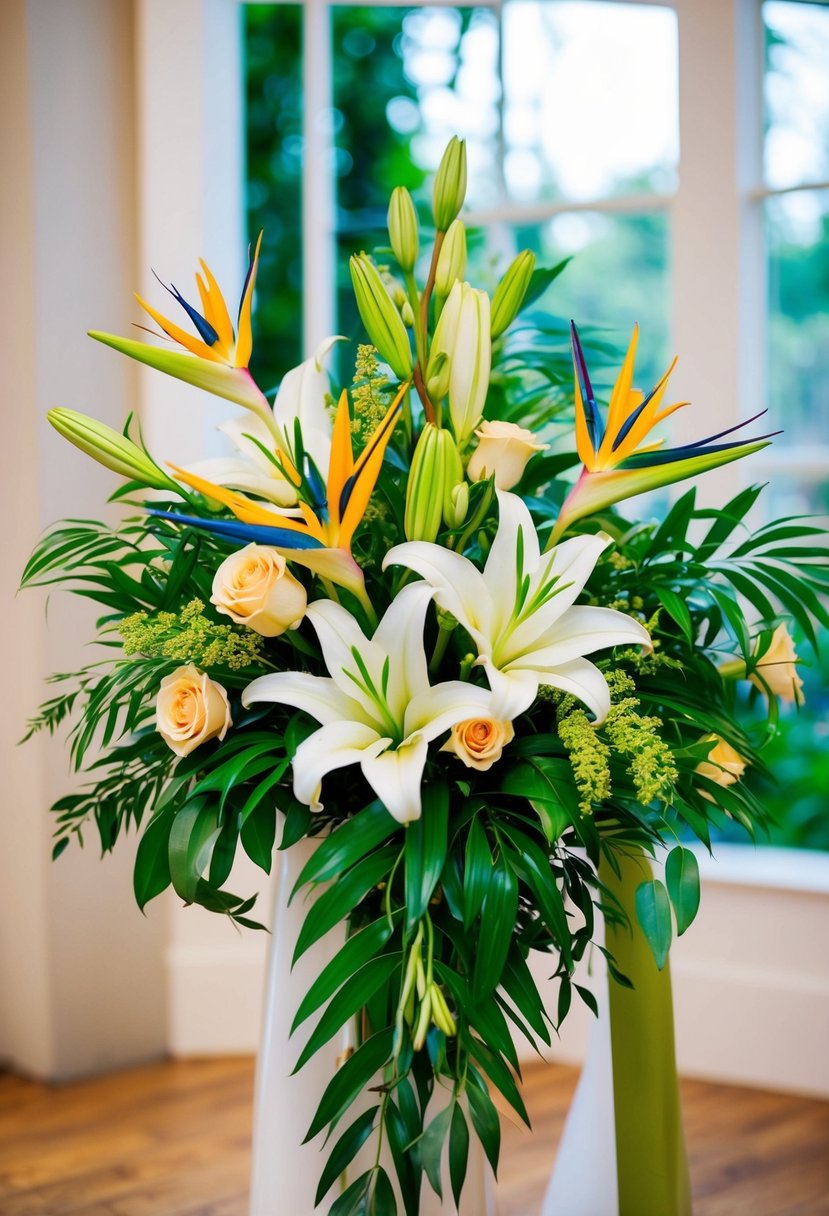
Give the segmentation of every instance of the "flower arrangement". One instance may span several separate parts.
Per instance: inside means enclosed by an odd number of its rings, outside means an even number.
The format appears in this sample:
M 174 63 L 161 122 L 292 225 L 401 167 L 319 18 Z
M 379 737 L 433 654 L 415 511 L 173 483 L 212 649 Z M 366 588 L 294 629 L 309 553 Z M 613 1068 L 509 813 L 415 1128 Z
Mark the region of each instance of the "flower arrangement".
M 435 177 L 432 253 L 421 253 L 421 224 L 409 193 L 395 188 L 387 217 L 392 258 L 355 254 L 349 268 L 368 343 L 357 347 L 352 382 L 334 391 L 325 366 L 334 338 L 285 376 L 272 404 L 251 377 L 252 303 L 261 237 L 254 250 L 235 323 L 207 265 L 196 275 L 200 309 L 170 287 L 193 332 L 139 299 L 172 347 L 93 332 L 107 346 L 235 404 L 242 411 L 222 427 L 234 454 L 182 469 L 157 464 L 130 419 L 122 434 L 66 408 L 48 414 L 60 434 L 125 480 L 113 495 L 134 507 L 119 526 L 71 520 L 41 538 L 22 578 L 25 587 L 59 583 L 101 605 L 102 661 L 54 678 L 58 691 L 30 724 L 31 731 L 68 724 L 73 764 L 90 782 L 55 805 L 56 856 L 94 820 L 104 852 L 127 830 L 140 831 L 134 889 L 141 908 L 171 885 L 179 897 L 251 927 L 254 897 L 225 890 L 238 847 L 268 872 L 279 825 L 282 850 L 309 835 L 319 842 L 296 887 L 311 891 L 294 957 L 300 957 L 338 923 L 348 925 L 345 946 L 317 977 L 296 1013 L 295 1027 L 316 1018 L 297 1068 L 353 1022 L 353 1050 L 326 1087 L 308 1135 L 338 1133 L 321 1175 L 319 1197 L 346 1171 L 348 1179 L 331 1212 L 417 1213 L 424 1178 L 440 1193 L 444 1151 L 456 1202 L 462 1191 L 472 1131 L 497 1170 L 501 1101 L 526 1120 L 511 1029 L 547 1044 L 576 997 L 592 1003 L 573 970 L 594 946 L 595 907 L 616 927 L 628 918 L 607 880 L 624 856 L 668 850 L 664 882 L 648 875 L 637 885 L 634 916 L 660 968 L 697 911 L 700 884 L 690 836 L 710 846 L 710 828 L 727 815 L 753 833 L 765 820 L 750 783 L 765 739 L 741 725 L 739 689 L 767 699 L 770 736 L 779 704 L 802 696 L 788 618 L 814 643 L 814 622 L 829 624 L 820 596 L 827 583 L 822 530 L 801 519 L 746 526 L 760 488 L 743 489 L 721 512 L 698 508 L 692 485 L 659 521 L 623 517 L 617 504 L 759 451 L 771 438 L 735 439 L 738 428 L 669 449 L 652 432 L 684 403 L 665 404 L 671 369 L 645 394 L 635 387 L 636 328 L 604 410 L 575 324 L 572 329 L 573 398 L 536 356 L 554 331 L 530 311 L 556 275 L 522 251 L 490 295 L 466 281 L 465 144 L 453 138 Z M 527 964 L 529 950 L 545 952 L 560 987 L 557 1010 L 546 1009 Z M 370 1136 L 378 1145 L 374 1165 L 352 1178 L 348 1168 Z M 630 983 L 604 946 L 614 982 Z M 559 426 L 569 409 L 574 441 Z

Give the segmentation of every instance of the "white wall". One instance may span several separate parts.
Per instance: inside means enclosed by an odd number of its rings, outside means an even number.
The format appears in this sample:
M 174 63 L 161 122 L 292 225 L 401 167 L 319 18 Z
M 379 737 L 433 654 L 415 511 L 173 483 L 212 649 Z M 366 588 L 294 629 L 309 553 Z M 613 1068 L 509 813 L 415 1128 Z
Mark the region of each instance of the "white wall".
M 33 1075 L 62 1079 L 161 1054 L 164 1048 L 163 916 L 140 917 L 132 898 L 130 846 L 101 863 L 93 827 L 82 851 L 74 847 L 52 866 L 48 805 L 70 786 L 64 743 L 42 737 L 18 749 L 24 722 L 44 697 L 43 679 L 51 670 L 69 670 L 91 658 L 84 644 L 92 631 L 95 612 L 79 600 L 53 596 L 47 625 L 44 594 L 31 591 L 13 598 L 23 565 L 41 528 L 64 515 L 96 515 L 117 481 L 68 447 L 45 423 L 48 407 L 68 404 L 119 426 L 135 397 L 132 370 L 83 337 L 93 323 L 127 330 L 134 273 L 132 14 L 129 0 L 4 1 L 0 11 L 3 193 L 0 202 L 0 237 L 3 243 L 0 307 L 3 376 L 0 504 L 3 532 L 1 663 L 5 695 L 0 706 L 0 760 L 3 782 L 0 816 L 0 1058 Z

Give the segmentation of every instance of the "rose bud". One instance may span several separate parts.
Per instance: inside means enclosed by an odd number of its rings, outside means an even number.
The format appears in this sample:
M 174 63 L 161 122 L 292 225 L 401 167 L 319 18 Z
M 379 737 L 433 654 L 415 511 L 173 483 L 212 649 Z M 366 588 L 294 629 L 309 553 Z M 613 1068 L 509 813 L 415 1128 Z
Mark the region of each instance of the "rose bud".
M 298 626 L 304 616 L 307 604 L 306 592 L 302 584 L 288 571 L 286 560 L 276 549 L 252 543 L 225 559 L 214 575 L 211 600 L 219 612 L 265 637 L 273 637 Z
M 478 481 L 494 475 L 496 488 L 503 490 L 509 490 L 518 483 L 530 458 L 537 452 L 545 450 L 548 445 L 537 443 L 534 434 L 527 429 L 510 422 L 494 420 L 484 422 L 476 432 L 480 442 L 470 458 L 467 469 L 467 475 L 471 481 Z
M 792 638 L 785 624 L 780 624 L 775 630 L 768 648 L 756 663 L 755 673 L 750 675 L 750 681 L 763 691 L 777 696 L 785 703 L 803 704 L 805 699 L 802 692 L 803 682 L 797 671 L 797 656 Z
M 716 734 L 712 734 L 704 740 L 713 744 L 708 753 L 708 758 L 697 766 L 696 772 L 723 787 L 727 787 L 739 781 L 746 769 L 746 760 L 729 744 Z M 711 794 L 707 791 L 700 791 L 709 801 L 713 801 Z
M 173 752 L 180 756 L 186 756 L 197 747 L 213 738 L 223 739 L 232 722 L 226 690 L 191 663 L 179 668 L 162 680 L 156 700 L 156 728 Z
M 514 737 L 512 722 L 483 717 L 465 720 L 453 726 L 449 738 L 440 750 L 454 753 L 466 766 L 481 771 L 486 771 L 501 757 L 503 749 Z

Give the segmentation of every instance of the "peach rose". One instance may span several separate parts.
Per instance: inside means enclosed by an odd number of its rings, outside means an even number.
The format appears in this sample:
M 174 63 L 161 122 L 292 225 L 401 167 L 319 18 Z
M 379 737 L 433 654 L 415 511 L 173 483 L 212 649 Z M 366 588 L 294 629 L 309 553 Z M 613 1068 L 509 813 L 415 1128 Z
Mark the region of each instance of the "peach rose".
M 211 601 L 220 613 L 228 615 L 235 623 L 244 625 L 265 637 L 273 637 L 298 626 L 305 614 L 307 599 L 304 587 L 288 570 L 284 557 L 273 548 L 252 543 L 227 558 L 217 570 L 213 580 Z
M 156 728 L 170 748 L 179 756 L 186 756 L 202 743 L 216 737 L 222 740 L 232 723 L 226 690 L 191 663 L 181 667 L 162 680 L 156 702 Z
M 756 673 L 749 677 L 753 684 L 768 694 L 769 690 L 784 702 L 802 704 L 805 699 L 802 692 L 803 682 L 797 671 L 797 656 L 792 638 L 785 624 L 780 624 L 775 630 L 768 648 L 756 664 Z
M 440 750 L 454 753 L 467 767 L 486 771 L 501 757 L 503 749 L 514 737 L 512 722 L 484 717 L 464 720 L 454 725 L 449 738 Z
M 549 445 L 537 443 L 532 431 L 510 422 L 494 420 L 483 422 L 476 432 L 480 442 L 468 462 L 467 473 L 470 481 L 477 481 L 494 474 L 496 488 L 508 491 L 518 483 L 530 458 L 534 453 L 545 449 Z
M 723 787 L 731 786 L 739 781 L 746 769 L 746 761 L 732 746 L 719 736 L 712 734 L 705 739 L 713 745 L 709 751 L 707 759 L 697 766 L 696 772 Z M 710 801 L 714 800 L 709 791 L 701 791 Z

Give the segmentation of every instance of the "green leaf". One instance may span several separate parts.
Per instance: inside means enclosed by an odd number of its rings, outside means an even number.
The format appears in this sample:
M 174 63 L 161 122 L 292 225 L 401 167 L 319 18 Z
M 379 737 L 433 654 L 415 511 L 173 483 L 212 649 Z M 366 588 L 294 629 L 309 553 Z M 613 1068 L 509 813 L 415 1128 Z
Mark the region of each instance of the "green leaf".
M 658 880 L 651 880 L 642 883 L 638 886 L 635 897 L 637 918 L 651 948 L 658 969 L 662 970 L 668 957 L 672 936 L 670 904 L 667 892 L 663 884 Z
M 389 1178 L 382 1166 L 377 1166 L 375 1174 L 374 1189 L 370 1211 L 370 1216 L 396 1216 L 397 1207 L 392 1186 Z
M 173 885 L 177 893 L 187 903 L 193 903 L 197 885 L 209 862 L 213 847 L 221 831 L 218 825 L 218 813 L 216 807 L 199 799 L 185 805 L 175 814 L 170 833 L 168 851 L 170 874 Z
M 338 1140 L 330 1154 L 320 1179 L 316 1194 L 315 1203 L 319 1205 L 329 1190 L 346 1169 L 370 1135 L 379 1106 L 374 1106 L 360 1115 L 357 1119 Z
M 362 1090 L 388 1060 L 392 1052 L 394 1030 L 390 1027 L 377 1032 L 363 1043 L 335 1074 L 327 1086 L 303 1143 L 307 1143 L 329 1124 L 334 1125 L 349 1108 Z
M 469 1147 L 469 1131 L 460 1104 L 456 1102 L 453 1107 L 452 1114 L 449 1144 L 449 1166 L 452 1191 L 456 1206 L 460 1206 L 461 1194 L 466 1175 Z
M 482 909 L 480 927 L 471 988 L 473 1004 L 477 1004 L 493 991 L 500 981 L 513 935 L 518 909 L 518 885 L 514 874 L 501 856 L 492 869 Z
M 472 1122 L 496 1177 L 500 1152 L 500 1143 L 501 1135 L 499 1117 L 496 1109 L 486 1090 L 485 1084 L 480 1080 L 480 1088 L 474 1084 L 469 1084 L 466 1090 L 468 1097 Z
M 158 815 L 149 823 L 140 840 L 136 852 L 133 881 L 135 897 L 139 907 L 143 911 L 147 903 L 166 889 L 171 881 L 168 853 L 170 834 L 174 817 L 172 807 Z
M 330 997 L 349 976 L 353 974 L 371 958 L 379 952 L 391 936 L 392 927 L 385 915 L 349 937 L 342 948 L 326 966 L 317 978 L 300 1004 L 291 1028 L 291 1033 Z
M 373 958 L 366 963 L 346 981 L 328 1005 L 302 1051 L 293 1070 L 294 1074 L 326 1043 L 330 1040 L 345 1023 L 367 1004 L 377 991 L 387 984 L 393 974 L 399 967 L 402 955 L 398 952 Z
M 525 759 L 511 766 L 506 773 L 501 787 L 504 792 L 526 798 L 539 816 L 545 836 L 549 842 L 556 840 L 574 823 L 580 819 L 579 795 L 573 782 L 572 769 L 568 762 L 561 758 L 537 756 Z
M 512 1073 L 498 1053 L 492 1050 L 482 1041 L 471 1036 L 469 1042 L 471 1053 L 485 1073 L 529 1128 L 530 1122 L 528 1114 Z
M 338 827 L 320 843 L 300 874 L 295 885 L 294 893 L 309 882 L 323 882 L 342 872 L 373 850 L 399 829 L 399 825 L 379 801 L 375 801 Z
M 367 1204 L 373 1171 L 369 1170 L 360 1175 L 339 1197 L 329 1210 L 328 1216 L 368 1216 L 369 1210 Z
M 532 975 L 517 945 L 510 949 L 501 980 L 501 985 L 510 999 L 535 1032 L 545 1043 L 550 1044 L 549 1030 L 544 1014 L 544 1002 L 537 988 Z
M 415 924 L 424 914 L 442 872 L 448 851 L 448 822 L 449 800 L 447 787 L 443 783 L 424 786 L 422 813 L 419 819 L 409 824 L 406 831 L 404 868 L 405 875 L 406 922 L 408 928 Z
M 276 830 L 276 809 L 274 805 L 260 803 L 248 816 L 242 825 L 240 836 L 244 850 L 252 861 L 266 873 L 270 874 Z
M 700 882 L 698 862 L 694 852 L 681 846 L 676 846 L 668 855 L 665 867 L 665 875 L 667 888 L 676 918 L 678 936 L 682 935 L 694 920 L 700 904 Z
M 463 911 L 464 929 L 469 929 L 480 911 L 487 888 L 492 869 L 492 858 L 485 831 L 477 814 L 471 821 L 466 843 L 463 885 Z
M 669 587 L 654 585 L 653 590 L 660 602 L 680 628 L 690 645 L 694 644 L 695 632 L 690 612 L 684 599 Z
M 450 1123 L 453 1108 L 451 1104 L 435 1116 L 425 1131 L 419 1142 L 422 1164 L 432 1188 L 438 1196 L 442 1198 L 441 1161 L 444 1143 L 449 1132 Z
M 568 256 L 552 267 L 536 267 L 533 271 L 519 311 L 522 312 L 538 300 L 552 283 L 565 269 L 572 257 Z
M 307 913 L 298 937 L 293 959 L 294 964 L 307 949 L 350 914 L 372 888 L 387 876 L 398 854 L 396 846 L 387 847 L 369 855 L 342 876 L 317 898 Z

